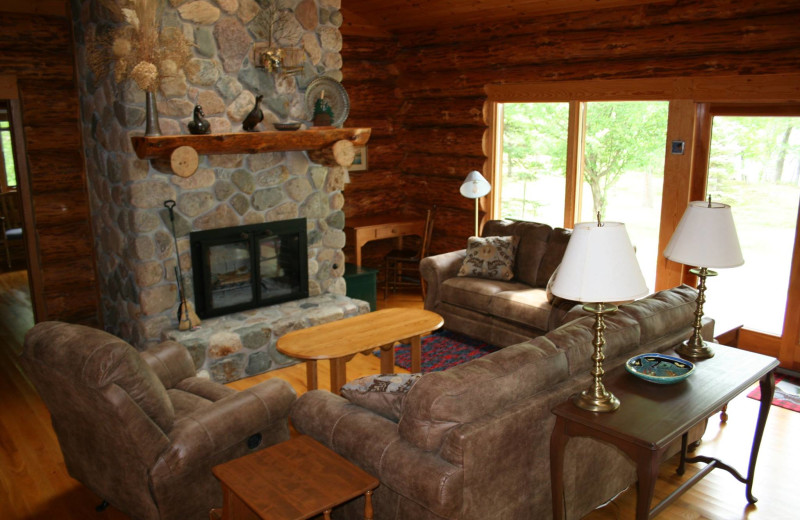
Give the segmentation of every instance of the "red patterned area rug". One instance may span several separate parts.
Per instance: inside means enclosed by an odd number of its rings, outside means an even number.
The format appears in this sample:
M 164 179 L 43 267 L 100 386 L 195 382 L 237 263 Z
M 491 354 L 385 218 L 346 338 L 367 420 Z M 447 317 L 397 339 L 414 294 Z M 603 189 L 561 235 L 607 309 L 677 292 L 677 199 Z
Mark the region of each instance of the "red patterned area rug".
M 423 337 L 421 341 L 422 371 L 424 373 L 444 370 L 499 350 L 499 347 L 456 333 L 443 329 Z M 395 364 L 408 370 L 411 366 L 410 344 L 400 344 L 395 347 Z M 380 351 L 376 351 L 375 355 L 380 357 Z
M 776 388 L 772 403 L 773 405 L 788 409 L 796 412 L 800 411 L 800 379 L 788 375 L 776 374 Z M 753 399 L 760 400 L 761 394 L 759 386 L 749 393 L 748 397 Z

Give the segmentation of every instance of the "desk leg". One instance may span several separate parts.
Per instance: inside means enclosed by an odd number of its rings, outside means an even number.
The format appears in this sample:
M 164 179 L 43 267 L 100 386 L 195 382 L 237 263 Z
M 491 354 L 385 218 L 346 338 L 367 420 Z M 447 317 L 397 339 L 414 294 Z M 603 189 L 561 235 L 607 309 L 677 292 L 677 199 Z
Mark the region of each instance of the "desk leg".
M 330 369 L 331 393 L 337 394 L 340 392 L 341 388 L 346 382 L 346 358 L 332 358 L 330 361 Z
M 650 517 L 650 507 L 654 494 L 654 490 L 659 471 L 659 458 L 660 452 L 656 450 L 642 450 L 637 456 L 637 487 L 636 520 L 648 520 Z
M 567 441 L 564 420 L 557 415 L 554 429 L 551 434 L 550 447 L 550 462 L 552 503 L 553 515 L 553 520 L 561 520 L 565 517 L 564 506 L 563 469 L 564 451 Z
M 307 390 L 314 390 L 318 388 L 317 369 L 317 360 L 306 360 L 307 380 Z
M 411 338 L 411 373 L 422 373 L 421 362 L 421 335 L 418 335 Z
M 755 503 L 758 499 L 752 495 L 752 489 L 757 458 L 764 430 L 768 415 L 774 395 L 775 387 L 774 371 L 772 371 L 760 380 L 760 384 L 761 398 L 758 419 L 750 456 L 746 486 L 746 495 L 749 503 Z
M 389 374 L 394 373 L 395 359 L 395 351 L 394 342 L 386 345 L 381 346 L 381 355 L 380 359 L 381 373 L 385 374 Z

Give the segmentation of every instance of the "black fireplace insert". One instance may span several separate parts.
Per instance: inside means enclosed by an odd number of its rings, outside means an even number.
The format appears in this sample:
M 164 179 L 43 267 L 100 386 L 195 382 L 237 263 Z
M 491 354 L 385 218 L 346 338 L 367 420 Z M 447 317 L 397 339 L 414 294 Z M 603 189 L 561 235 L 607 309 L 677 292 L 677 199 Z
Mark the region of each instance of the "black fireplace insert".
M 195 305 L 198 316 L 206 318 L 308 297 L 308 260 L 306 218 L 287 220 L 194 232 L 190 233 Z

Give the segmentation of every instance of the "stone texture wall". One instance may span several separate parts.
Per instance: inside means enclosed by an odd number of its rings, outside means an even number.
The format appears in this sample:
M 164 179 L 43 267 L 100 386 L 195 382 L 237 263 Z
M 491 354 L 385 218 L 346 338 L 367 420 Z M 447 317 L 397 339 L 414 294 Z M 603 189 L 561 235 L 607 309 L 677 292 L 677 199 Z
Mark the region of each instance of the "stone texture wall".
M 163 204 L 168 199 L 177 200 L 175 225 L 184 280 L 188 295 L 192 296 L 188 232 L 193 231 L 301 217 L 308 218 L 309 294 L 344 294 L 344 198 L 342 192 L 347 172 L 342 168 L 330 168 L 311 163 L 305 152 L 201 156 L 199 170 L 187 179 L 160 172 L 134 154 L 129 137 L 144 133 L 145 110 L 144 93 L 131 81 L 116 84 L 111 73 L 106 78 L 94 78 L 87 64 L 87 35 L 118 24 L 99 0 L 72 1 L 84 141 L 104 325 L 107 330 L 142 348 L 159 339 L 163 331 L 177 327 L 176 253 L 168 213 Z M 161 83 L 157 96 L 161 130 L 164 135 L 185 134 L 195 104 L 201 104 L 214 133 L 240 132 L 243 118 L 253 109 L 256 94 L 262 94 L 265 119 L 258 129 L 273 130 L 271 122 L 310 118 L 303 106 L 304 87 L 319 74 L 341 80 L 340 0 L 276 0 L 284 29 L 273 38 L 278 46 L 304 49 L 303 71 L 293 76 L 274 75 L 252 65 L 252 43 L 265 41 L 268 29 L 263 11 L 255 0 L 166 0 L 163 11 L 163 30 L 180 30 L 194 45 L 192 58 L 182 70 L 173 70 Z

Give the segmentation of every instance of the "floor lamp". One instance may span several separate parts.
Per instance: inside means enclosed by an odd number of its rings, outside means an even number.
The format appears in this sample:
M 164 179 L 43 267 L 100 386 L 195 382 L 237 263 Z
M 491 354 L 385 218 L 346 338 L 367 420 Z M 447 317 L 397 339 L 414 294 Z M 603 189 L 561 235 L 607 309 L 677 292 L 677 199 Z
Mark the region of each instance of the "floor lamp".
M 711 202 L 710 198 L 706 201 L 694 201 L 690 203 L 663 253 L 666 258 L 675 262 L 696 267 L 688 271 L 699 278 L 697 302 L 692 336 L 676 348 L 676 352 L 684 358 L 692 360 L 711 358 L 714 354 L 713 349 L 703 340 L 701 332 L 702 327 L 703 305 L 705 301 L 706 277 L 718 275 L 711 268 L 727 268 L 741 266 L 744 262 L 730 206 L 725 204 Z
M 491 186 L 487 180 L 477 171 L 471 171 L 463 182 L 460 188 L 461 195 L 467 198 L 475 200 L 475 231 L 474 236 L 479 236 L 479 198 L 488 194 L 491 190 Z
M 631 300 L 648 295 L 648 290 L 624 224 L 617 222 L 601 223 L 598 214 L 598 222 L 576 223 L 551 289 L 553 294 L 562 298 L 585 303 L 583 309 L 595 315 L 592 361 L 594 365 L 591 371 L 593 378 L 591 386 L 573 397 L 573 403 L 580 408 L 595 412 L 610 412 L 618 408 L 620 403 L 617 397 L 607 390 L 602 383 L 605 339 L 604 334 L 605 327 L 604 316 L 617 311 L 617 306 L 611 303 L 605 303 Z

